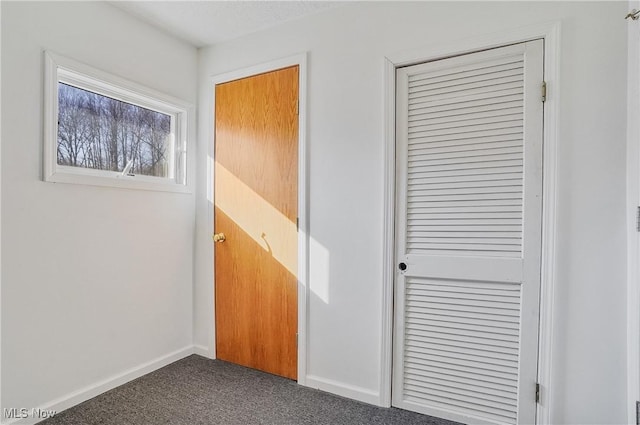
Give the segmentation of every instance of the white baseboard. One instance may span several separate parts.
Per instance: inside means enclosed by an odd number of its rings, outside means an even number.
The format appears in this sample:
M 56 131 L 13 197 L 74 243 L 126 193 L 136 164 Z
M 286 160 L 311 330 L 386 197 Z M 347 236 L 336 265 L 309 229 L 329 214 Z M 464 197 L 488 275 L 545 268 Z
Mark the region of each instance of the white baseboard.
M 198 345 L 194 345 L 194 354 L 195 354 L 208 358 L 212 359 L 214 358 L 211 354 L 209 350 L 206 346 Z
M 197 354 L 209 358 L 210 354 L 208 347 L 197 345 L 186 347 L 127 370 L 121 373 L 56 399 L 36 408 L 35 410 L 61 412 L 103 393 L 193 354 Z M 382 406 L 381 393 L 364 388 L 312 375 L 307 375 L 306 382 L 304 386 L 317 389 L 373 405 Z M 4 421 L 0 417 L 0 425 L 31 425 L 45 419 L 24 418 L 20 419 L 11 419 Z
M 195 353 L 197 348 L 193 346 L 188 346 L 140 365 L 81 389 L 44 404 L 34 410 L 49 411 L 53 410 L 58 413 L 92 398 L 109 390 L 133 380 Z M 4 423 L 0 418 L 0 424 L 5 425 L 29 425 L 34 424 L 45 419 L 24 418 L 22 419 L 10 419 Z
M 336 381 L 312 375 L 307 375 L 305 386 L 317 389 L 362 402 L 379 406 L 383 406 L 380 394 L 381 393 L 360 387 L 351 385 Z

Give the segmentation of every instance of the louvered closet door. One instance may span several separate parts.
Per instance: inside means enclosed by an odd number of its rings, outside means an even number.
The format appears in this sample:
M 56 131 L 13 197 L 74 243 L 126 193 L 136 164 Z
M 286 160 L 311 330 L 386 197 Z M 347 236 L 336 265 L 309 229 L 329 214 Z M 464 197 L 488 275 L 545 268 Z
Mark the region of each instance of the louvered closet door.
M 396 236 L 398 269 L 396 283 L 393 402 L 395 406 L 465 423 L 517 424 L 535 423 L 535 388 L 537 365 L 540 274 L 542 170 L 542 120 L 543 42 L 538 40 L 404 68 L 397 70 L 397 215 Z

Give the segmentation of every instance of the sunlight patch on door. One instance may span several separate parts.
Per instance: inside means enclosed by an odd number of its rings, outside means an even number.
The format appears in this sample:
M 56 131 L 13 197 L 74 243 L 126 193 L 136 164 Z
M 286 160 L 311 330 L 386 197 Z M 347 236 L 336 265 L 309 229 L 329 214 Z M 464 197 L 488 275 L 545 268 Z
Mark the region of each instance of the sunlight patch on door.
M 249 187 L 218 162 L 216 162 L 215 191 L 216 206 L 230 218 L 261 247 L 272 255 L 274 259 L 287 269 L 292 275 L 297 276 L 297 232 L 296 223 L 291 221 L 277 209 Z M 216 229 L 217 232 L 224 232 L 224 229 Z

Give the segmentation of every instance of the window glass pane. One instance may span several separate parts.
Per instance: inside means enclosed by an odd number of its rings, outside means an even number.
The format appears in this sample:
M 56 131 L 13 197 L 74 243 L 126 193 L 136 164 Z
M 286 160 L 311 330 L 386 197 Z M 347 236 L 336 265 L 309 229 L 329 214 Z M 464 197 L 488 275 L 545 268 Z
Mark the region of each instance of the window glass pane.
M 172 177 L 169 168 L 169 159 L 172 128 L 171 116 L 63 83 L 58 83 L 58 128 L 57 161 L 59 165 L 120 172 L 130 163 L 129 174 L 163 177 Z

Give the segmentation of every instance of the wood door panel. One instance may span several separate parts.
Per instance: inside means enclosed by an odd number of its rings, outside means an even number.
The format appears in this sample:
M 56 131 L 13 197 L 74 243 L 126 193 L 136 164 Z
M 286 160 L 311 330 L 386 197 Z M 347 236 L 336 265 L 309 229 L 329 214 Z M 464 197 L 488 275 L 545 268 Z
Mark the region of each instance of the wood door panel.
M 216 87 L 216 142 L 215 159 L 272 205 L 294 222 L 297 217 L 297 163 L 298 117 L 297 113 L 298 101 L 298 67 L 296 66 L 218 85 Z
M 229 217 L 216 208 L 216 225 L 225 230 L 226 242 L 217 245 L 215 258 L 216 276 L 225 276 L 216 280 L 215 296 L 217 301 L 216 306 L 216 336 L 217 358 L 294 379 L 297 372 L 297 349 L 296 344 L 297 322 L 297 279 L 266 250 L 244 231 Z M 243 260 L 247 258 L 254 259 L 247 264 Z
M 215 246 L 215 308 L 217 358 L 293 379 L 297 378 L 297 233 L 296 224 L 297 213 L 298 121 L 297 110 L 298 88 L 298 66 L 216 85 L 215 126 L 215 197 L 214 223 L 216 232 L 225 234 L 226 241 Z

